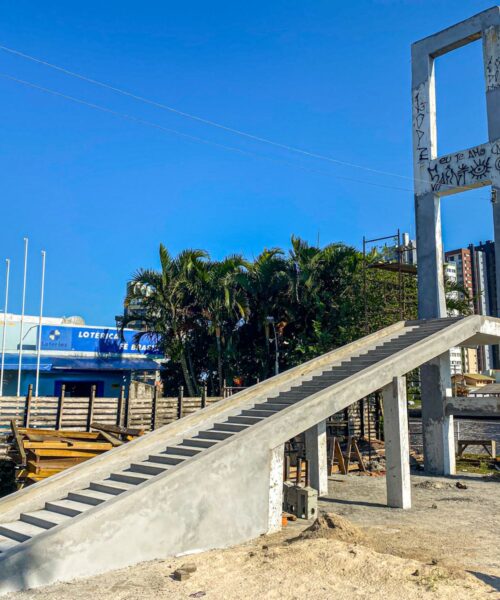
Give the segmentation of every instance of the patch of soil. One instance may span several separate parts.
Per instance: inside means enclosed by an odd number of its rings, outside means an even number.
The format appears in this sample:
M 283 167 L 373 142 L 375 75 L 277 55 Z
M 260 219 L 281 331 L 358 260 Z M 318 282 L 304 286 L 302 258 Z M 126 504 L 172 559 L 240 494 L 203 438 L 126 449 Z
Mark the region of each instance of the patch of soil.
M 436 490 L 450 488 L 456 487 L 453 484 L 445 482 L 435 481 L 430 480 L 426 480 L 413 485 L 415 488 L 431 490 Z
M 296 538 L 301 540 L 322 538 L 329 539 L 334 539 L 352 543 L 360 543 L 366 540 L 365 534 L 355 525 L 345 518 L 334 513 L 328 512 L 320 515 L 309 528 L 306 529 Z

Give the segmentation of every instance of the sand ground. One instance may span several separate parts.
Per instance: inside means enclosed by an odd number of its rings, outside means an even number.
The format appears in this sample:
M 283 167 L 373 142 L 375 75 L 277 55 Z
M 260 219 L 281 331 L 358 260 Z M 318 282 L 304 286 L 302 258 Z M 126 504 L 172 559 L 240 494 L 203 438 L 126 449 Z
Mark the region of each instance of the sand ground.
M 352 530 L 321 530 L 313 535 L 302 532 L 310 523 L 300 521 L 290 524 L 280 532 L 234 548 L 212 551 L 192 556 L 153 561 L 92 578 L 9 595 L 9 600 L 80 600 L 93 598 L 105 600 L 170 599 L 204 598 L 217 600 L 282 599 L 333 599 L 410 600 L 424 598 L 467 600 L 500 598 L 500 481 L 467 474 L 455 479 L 432 478 L 425 476 L 412 476 L 413 509 L 408 512 L 385 507 L 385 477 L 351 476 L 335 476 L 330 479 L 329 495 L 320 501 L 320 510 L 343 515 L 353 526 Z M 187 581 L 178 582 L 171 577 L 174 570 L 186 562 L 193 563 L 197 569 Z M 456 488 L 457 480 L 466 485 L 467 489 Z

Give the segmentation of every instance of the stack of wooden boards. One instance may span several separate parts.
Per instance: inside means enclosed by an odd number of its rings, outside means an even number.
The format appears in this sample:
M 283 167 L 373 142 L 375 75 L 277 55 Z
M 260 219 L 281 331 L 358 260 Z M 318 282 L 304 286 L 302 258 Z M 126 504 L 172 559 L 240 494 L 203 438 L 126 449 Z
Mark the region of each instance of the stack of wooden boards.
M 13 420 L 11 424 L 12 434 L 12 455 L 18 466 L 16 478 L 18 490 L 26 485 L 39 481 L 92 458 L 142 434 L 144 430 L 133 430 L 115 426 L 92 424 L 92 428 L 99 430 L 90 432 L 26 428 L 18 428 Z

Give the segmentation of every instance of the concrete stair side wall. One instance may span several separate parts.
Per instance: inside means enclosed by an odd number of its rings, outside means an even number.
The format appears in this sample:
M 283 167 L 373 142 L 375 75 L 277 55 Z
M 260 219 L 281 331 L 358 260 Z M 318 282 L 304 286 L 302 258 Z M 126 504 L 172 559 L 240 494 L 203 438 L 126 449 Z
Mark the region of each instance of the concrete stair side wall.
M 8 496 L 0 500 L 0 522 L 16 520 L 22 512 L 39 509 L 46 501 L 55 500 L 78 487 L 85 487 L 93 480 L 107 476 L 110 472 L 128 467 L 130 463 L 141 459 L 161 446 L 171 444 L 221 418 L 224 414 L 239 410 L 263 398 L 287 389 L 327 365 L 333 364 L 366 349 L 374 346 L 382 340 L 404 332 L 404 321 L 391 326 L 292 369 L 256 385 L 182 419 L 158 429 L 145 436 L 123 445 Z

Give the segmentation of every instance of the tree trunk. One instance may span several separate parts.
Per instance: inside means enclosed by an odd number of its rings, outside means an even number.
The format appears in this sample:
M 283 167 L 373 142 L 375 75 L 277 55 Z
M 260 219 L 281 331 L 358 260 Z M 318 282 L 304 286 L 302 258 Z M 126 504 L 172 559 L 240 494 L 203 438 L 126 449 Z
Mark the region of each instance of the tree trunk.
M 219 389 L 219 393 L 222 397 L 224 391 L 223 388 L 223 372 L 222 359 L 221 338 L 221 334 L 220 327 L 216 327 L 216 333 L 217 355 L 217 359 L 218 365 L 217 364 L 218 371 Z
M 189 371 L 187 362 L 184 350 L 181 351 L 180 361 L 183 374 L 186 385 L 187 390 L 190 397 L 195 397 L 195 392 L 191 377 Z

